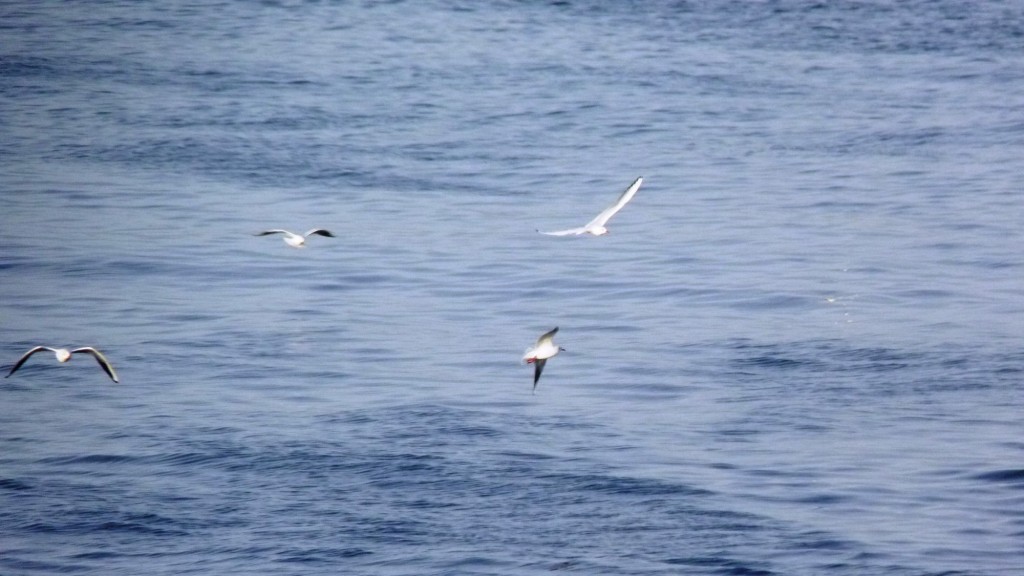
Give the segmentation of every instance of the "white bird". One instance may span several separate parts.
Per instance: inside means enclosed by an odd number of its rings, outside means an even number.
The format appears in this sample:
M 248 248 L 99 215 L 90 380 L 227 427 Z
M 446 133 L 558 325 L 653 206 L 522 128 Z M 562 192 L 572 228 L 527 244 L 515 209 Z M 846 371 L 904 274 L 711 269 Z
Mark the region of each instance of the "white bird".
M 555 328 L 544 334 L 537 340 L 536 344 L 528 349 L 523 356 L 523 360 L 528 364 L 535 364 L 535 369 L 533 388 L 534 393 L 544 367 L 548 359 L 552 358 L 564 349 L 553 343 L 553 337 L 558 331 L 558 327 Z
M 312 229 L 302 235 L 297 234 L 283 229 L 271 229 L 253 235 L 258 236 L 262 236 L 274 234 L 284 234 L 283 242 L 294 248 L 303 248 L 305 245 L 306 238 L 312 235 L 316 235 L 328 237 L 336 237 L 331 232 L 325 229 Z
M 605 226 L 610 219 L 617 213 L 633 198 L 643 181 L 643 177 L 638 177 L 620 196 L 615 203 L 607 208 L 591 221 L 582 227 L 559 231 L 549 232 L 543 232 L 543 234 L 556 236 L 579 235 L 588 233 L 597 236 L 603 235 L 609 232 Z
M 44 346 L 36 346 L 25 353 L 14 365 L 8 374 L 5 378 L 9 377 L 23 365 L 27 361 L 29 357 L 38 352 L 45 350 L 53 351 L 59 363 L 64 363 L 68 362 L 73 354 L 80 353 L 84 353 L 92 355 L 97 361 L 100 366 L 115 383 L 119 382 L 115 371 L 113 367 L 104 355 L 94 348 L 90 347 L 83 347 L 72 350 L 68 350 L 63 348 L 52 348 Z

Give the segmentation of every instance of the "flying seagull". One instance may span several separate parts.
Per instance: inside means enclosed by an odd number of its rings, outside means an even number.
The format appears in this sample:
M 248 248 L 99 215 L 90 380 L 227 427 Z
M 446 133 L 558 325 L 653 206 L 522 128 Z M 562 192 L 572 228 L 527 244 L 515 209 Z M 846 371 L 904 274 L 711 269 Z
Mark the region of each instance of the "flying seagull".
M 553 357 L 565 349 L 558 346 L 553 343 L 553 337 L 558 331 L 558 326 L 541 336 L 534 345 L 525 352 L 523 359 L 527 364 L 535 364 L 535 370 L 533 388 L 534 393 L 544 367 L 548 359 Z
M 268 230 L 255 234 L 255 236 L 262 236 L 274 234 L 284 234 L 283 242 L 294 248 L 304 248 L 306 238 L 312 235 L 316 235 L 328 237 L 336 237 L 331 232 L 325 229 L 318 229 L 312 229 L 302 235 L 297 234 L 283 229 L 274 229 Z
M 597 236 L 603 235 L 609 232 L 605 226 L 610 219 L 617 213 L 633 198 L 643 181 L 643 177 L 638 177 L 620 196 L 615 203 L 604 210 L 596 217 L 584 226 L 566 230 L 550 232 L 544 232 L 544 234 L 555 236 L 580 235 L 588 233 Z
M 25 353 L 14 365 L 8 374 L 5 378 L 9 377 L 23 365 L 27 361 L 29 357 L 38 352 L 45 350 L 53 351 L 59 363 L 64 363 L 68 362 L 73 354 L 80 353 L 84 353 L 92 355 L 97 361 L 100 366 L 115 384 L 119 382 L 115 371 L 113 367 L 104 355 L 94 348 L 90 347 L 83 347 L 72 350 L 68 350 L 63 348 L 52 348 L 44 346 L 36 346 Z

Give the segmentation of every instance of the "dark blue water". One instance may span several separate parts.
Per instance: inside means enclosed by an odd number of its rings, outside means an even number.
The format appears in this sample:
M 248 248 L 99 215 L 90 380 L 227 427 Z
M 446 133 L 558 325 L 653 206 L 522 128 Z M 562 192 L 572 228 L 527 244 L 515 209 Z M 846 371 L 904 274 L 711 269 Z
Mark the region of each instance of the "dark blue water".
M 115 386 L 87 356 L 62 365 L 40 354 L 0 384 L 0 574 L 405 574 L 1010 575 L 1024 566 L 1024 6 L 1016 2 L 794 2 L 225 2 L 209 5 L 175 2 L 7 3 L 0 7 L 0 356 L 4 372 L 32 345 L 96 346 L 107 354 L 122 379 Z M 602 238 L 551 238 L 534 232 L 582 226 L 640 174 L 646 183 Z M 565 352 L 549 362 L 535 396 L 521 352 L 554 325 Z M 315 227 L 336 232 L 300 251 L 254 231 Z

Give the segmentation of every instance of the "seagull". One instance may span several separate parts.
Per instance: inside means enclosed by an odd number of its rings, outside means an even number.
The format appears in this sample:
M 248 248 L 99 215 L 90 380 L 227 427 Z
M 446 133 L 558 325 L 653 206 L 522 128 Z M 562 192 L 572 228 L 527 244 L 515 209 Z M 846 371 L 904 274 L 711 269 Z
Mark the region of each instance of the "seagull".
M 535 370 L 533 388 L 534 393 L 540 377 L 547 360 L 565 349 L 558 346 L 553 343 L 553 337 L 558 331 L 558 326 L 541 336 L 534 345 L 525 352 L 523 359 L 527 364 L 535 364 Z
M 94 348 L 90 347 L 83 347 L 72 350 L 68 350 L 63 348 L 54 348 L 43 346 L 36 346 L 25 353 L 14 365 L 8 374 L 5 378 L 9 377 L 23 365 L 27 361 L 29 357 L 38 352 L 45 350 L 53 351 L 59 363 L 64 363 L 68 362 L 73 354 L 78 353 L 84 353 L 92 355 L 97 361 L 100 366 L 115 384 L 119 382 L 115 371 L 113 367 L 104 355 Z
M 580 235 L 588 233 L 598 237 L 609 232 L 605 226 L 610 219 L 617 213 L 633 198 L 643 181 L 643 177 L 638 177 L 620 196 L 615 203 L 607 208 L 596 217 L 584 226 L 566 230 L 550 232 L 543 232 L 543 234 L 555 236 Z
M 306 238 L 312 235 L 318 235 L 328 237 L 336 237 L 331 232 L 325 229 L 318 229 L 312 229 L 302 235 L 297 234 L 283 229 L 273 229 L 254 234 L 256 236 L 262 236 L 280 233 L 285 235 L 283 239 L 285 243 L 294 248 L 304 248 Z

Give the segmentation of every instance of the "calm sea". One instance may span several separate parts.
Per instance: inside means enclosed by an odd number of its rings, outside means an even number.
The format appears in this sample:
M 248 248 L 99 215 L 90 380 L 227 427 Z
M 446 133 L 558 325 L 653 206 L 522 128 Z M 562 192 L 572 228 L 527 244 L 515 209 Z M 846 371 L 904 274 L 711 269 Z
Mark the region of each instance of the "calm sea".
M 264 1 L 218 2 L 4 2 L 0 13 L 0 372 L 33 346 L 96 346 L 115 364 L 122 384 L 111 383 L 91 358 L 37 355 L 0 385 L 0 574 L 138 575 L 535 574 L 836 575 L 1017 575 L 1024 564 L 1024 7 L 1017 1 L 812 2 Z M 535 232 L 581 226 L 639 176 L 646 182 L 601 238 L 554 238 Z M 563 353 L 549 362 L 535 394 L 522 351 L 555 325 Z M 256 231 L 316 227 L 335 232 L 298 251 Z

